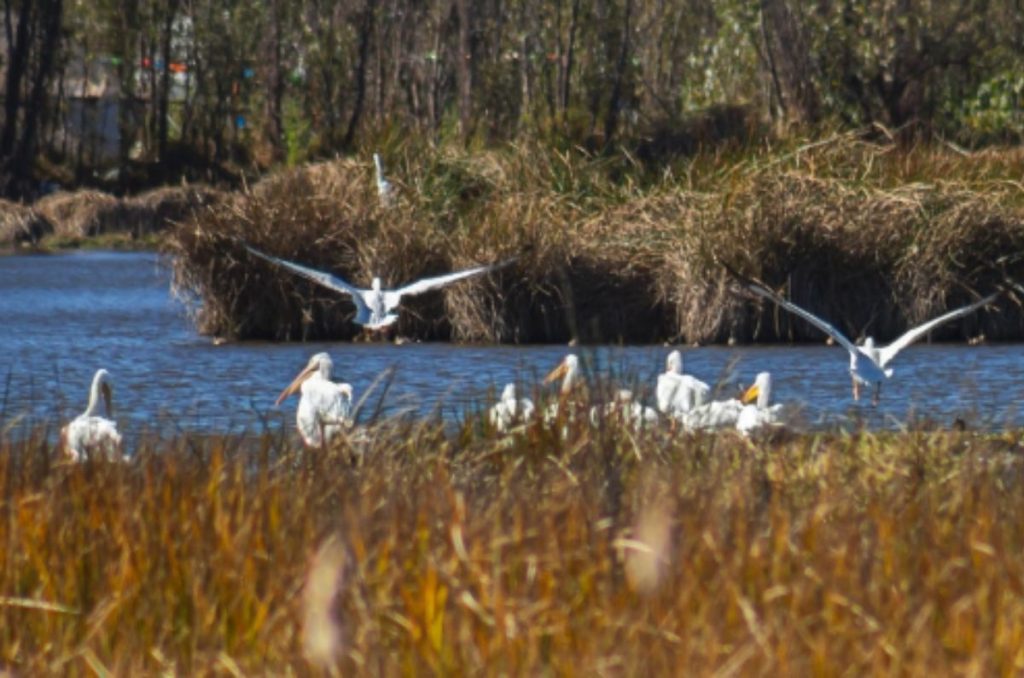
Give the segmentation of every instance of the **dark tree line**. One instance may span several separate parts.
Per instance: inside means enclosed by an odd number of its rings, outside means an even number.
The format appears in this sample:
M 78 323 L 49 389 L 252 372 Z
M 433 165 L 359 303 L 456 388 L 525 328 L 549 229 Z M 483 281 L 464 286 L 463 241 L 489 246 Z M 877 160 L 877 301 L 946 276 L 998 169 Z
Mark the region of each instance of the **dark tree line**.
M 916 134 L 938 133 L 963 141 L 1020 139 L 1024 68 L 1024 13 L 1019 0 L 847 0 L 807 3 L 790 0 L 364 0 L 109 0 L 65 5 L 62 0 L 5 0 L 4 101 L 0 140 L 0 184 L 8 196 L 29 191 L 35 162 L 42 156 L 84 172 L 104 163 L 165 162 L 177 154 L 194 162 L 264 167 L 345 151 L 401 134 L 495 142 L 525 135 L 606 148 L 680 127 L 692 113 L 721 105 L 740 107 L 752 118 L 791 129 L 833 122 L 850 125 L 878 124 Z M 108 86 L 92 98 L 116 97 L 117 153 L 101 161 L 84 151 L 85 112 L 76 124 L 69 112 L 100 104 L 69 87 L 103 78 Z

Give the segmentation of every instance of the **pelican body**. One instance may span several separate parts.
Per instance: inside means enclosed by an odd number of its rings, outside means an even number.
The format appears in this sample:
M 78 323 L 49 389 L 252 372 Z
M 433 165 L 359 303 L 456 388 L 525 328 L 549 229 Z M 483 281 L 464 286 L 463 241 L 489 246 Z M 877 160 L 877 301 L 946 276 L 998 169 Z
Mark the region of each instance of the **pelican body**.
M 72 461 L 81 461 L 91 456 L 113 461 L 121 459 L 122 439 L 113 420 L 99 416 L 97 412 L 101 398 L 104 404 L 107 417 L 112 416 L 112 388 L 109 375 L 106 369 L 98 369 L 92 381 L 87 408 L 84 412 L 66 425 L 61 432 L 62 444 L 65 456 Z
M 774 302 L 785 309 L 809 322 L 824 332 L 848 351 L 850 357 L 849 368 L 852 380 L 854 400 L 860 400 L 860 386 L 874 386 L 873 403 L 879 403 L 882 382 L 894 374 L 889 364 L 902 350 L 927 334 L 938 326 L 967 315 L 995 300 L 999 293 L 992 294 L 971 304 L 956 309 L 908 330 L 894 341 L 886 346 L 876 346 L 872 338 L 868 337 L 862 346 L 855 344 L 830 323 L 814 315 L 758 283 L 748 282 L 747 286 L 751 291 Z
M 278 397 L 276 405 L 297 392 L 301 392 L 299 403 L 296 414 L 296 425 L 305 445 L 309 447 L 321 447 L 329 443 L 340 433 L 351 426 L 350 418 L 352 407 L 353 388 L 349 383 L 337 383 L 330 381 L 333 364 L 327 353 L 317 353 L 311 357 L 307 365 Z
M 528 398 L 517 398 L 515 383 L 510 383 L 505 385 L 498 403 L 492 406 L 489 411 L 489 420 L 496 430 L 503 433 L 508 431 L 517 424 L 528 421 L 532 416 L 535 409 L 533 402 Z
M 772 381 L 771 374 L 767 372 L 761 372 L 757 376 L 753 385 L 747 389 L 740 400 L 744 405 L 737 418 L 736 425 L 737 430 L 744 435 L 749 435 L 756 430 L 781 423 L 781 404 L 771 405 Z
M 370 289 L 358 288 L 336 276 L 269 255 L 246 245 L 246 249 L 254 255 L 280 266 L 336 292 L 347 295 L 351 298 L 358 311 L 352 321 L 367 329 L 377 331 L 386 329 L 399 319 L 396 310 L 404 296 L 416 295 L 443 287 L 453 282 L 495 270 L 511 263 L 511 259 L 497 264 L 481 266 L 433 277 L 425 278 L 396 289 L 389 290 L 383 289 L 380 277 L 373 277 Z
M 666 371 L 658 376 L 656 390 L 657 409 L 663 414 L 669 416 L 688 411 L 707 402 L 711 389 L 706 383 L 682 372 L 683 363 L 681 353 L 677 350 L 672 350 L 666 358 Z

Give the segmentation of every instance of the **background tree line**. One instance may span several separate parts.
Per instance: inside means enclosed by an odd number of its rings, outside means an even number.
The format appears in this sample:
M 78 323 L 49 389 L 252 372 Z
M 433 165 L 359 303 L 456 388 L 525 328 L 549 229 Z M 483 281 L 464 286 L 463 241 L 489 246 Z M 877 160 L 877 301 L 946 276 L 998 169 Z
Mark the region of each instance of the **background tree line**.
M 0 190 L 10 197 L 33 192 L 43 166 L 64 168 L 76 182 L 88 181 L 100 168 L 67 133 L 76 83 L 103 80 L 105 88 L 94 96 L 117 96 L 118 167 L 155 165 L 175 172 L 196 167 L 260 169 L 414 136 L 488 144 L 526 136 L 602 150 L 623 146 L 655 158 L 690 151 L 723 138 L 738 138 L 767 123 L 780 130 L 872 124 L 906 137 L 937 136 L 963 145 L 1019 140 L 1024 129 L 1024 11 L 1021 0 L 845 0 L 813 3 L 790 0 L 321 0 L 101 0 L 68 4 L 62 0 L 4 0 L 3 102 L 0 126 Z

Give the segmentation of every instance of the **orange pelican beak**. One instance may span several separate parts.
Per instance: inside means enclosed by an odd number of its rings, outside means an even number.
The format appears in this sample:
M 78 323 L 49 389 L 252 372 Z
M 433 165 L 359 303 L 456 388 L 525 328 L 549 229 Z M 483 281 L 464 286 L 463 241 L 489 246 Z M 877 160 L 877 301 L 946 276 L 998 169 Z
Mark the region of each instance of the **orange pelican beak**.
M 757 398 L 759 394 L 760 390 L 757 384 L 754 384 L 745 391 L 741 397 L 741 403 L 748 404 L 754 402 Z
M 275 405 L 279 405 L 287 398 L 300 390 L 302 383 L 318 370 L 318 365 L 310 365 L 303 369 L 295 378 L 291 383 L 277 398 Z
M 564 377 L 568 369 L 567 364 L 564 360 L 545 377 L 544 381 L 545 385 L 554 382 Z

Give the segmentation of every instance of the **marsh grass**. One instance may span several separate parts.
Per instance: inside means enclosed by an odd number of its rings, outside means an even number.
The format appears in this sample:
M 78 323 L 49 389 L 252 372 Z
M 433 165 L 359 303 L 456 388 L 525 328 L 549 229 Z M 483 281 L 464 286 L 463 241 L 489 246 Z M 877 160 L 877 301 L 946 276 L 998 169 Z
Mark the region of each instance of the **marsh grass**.
M 1019 433 L 940 432 L 786 434 L 752 442 L 729 434 L 671 438 L 661 431 L 634 433 L 616 426 L 570 426 L 565 437 L 535 425 L 508 440 L 497 439 L 482 421 L 471 418 L 454 434 L 429 420 L 381 421 L 365 437 L 358 467 L 345 448 L 302 453 L 278 435 L 181 437 L 142 440 L 131 464 L 59 464 L 43 432 L 0 443 L 0 538 L 0 661 L 16 673 L 308 673 L 316 667 L 336 672 L 493 674 L 604 673 L 827 675 L 845 673 L 930 673 L 1013 674 L 1024 668 L 1024 478 Z
M 233 200 L 199 212 L 170 235 L 176 288 L 193 300 L 197 324 L 201 332 L 243 338 L 351 338 L 357 330 L 347 320 L 351 307 L 346 300 L 246 255 L 239 242 L 245 241 L 273 254 L 329 270 L 363 286 L 376 274 L 392 285 L 462 266 L 519 257 L 509 268 L 407 302 L 398 333 L 412 338 L 502 342 L 631 341 L 819 340 L 814 328 L 734 294 L 720 260 L 785 290 L 795 301 L 832 319 L 845 332 L 889 338 L 926 318 L 990 292 L 1005 275 L 1022 276 L 1024 264 L 1006 255 L 1024 250 L 1024 192 L 1019 181 L 1024 155 L 1017 148 L 966 155 L 943 147 L 899 148 L 878 132 L 873 140 L 864 134 L 841 134 L 810 142 L 702 153 L 655 172 L 626 155 L 604 157 L 527 145 L 471 153 L 443 148 L 395 147 L 387 157 L 398 203 L 387 210 L 378 205 L 370 163 L 343 159 L 272 175 Z M 1019 338 L 1024 330 L 1021 309 L 1009 304 L 936 330 L 936 339 L 960 339 L 982 334 L 995 339 Z

